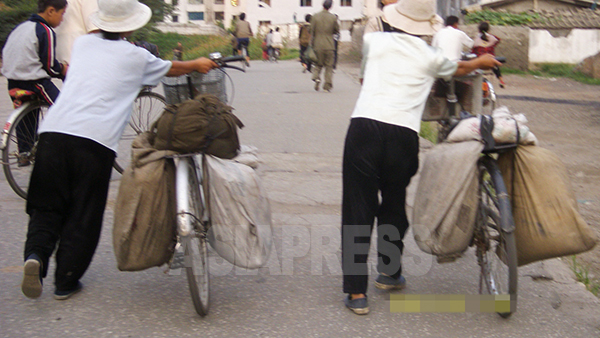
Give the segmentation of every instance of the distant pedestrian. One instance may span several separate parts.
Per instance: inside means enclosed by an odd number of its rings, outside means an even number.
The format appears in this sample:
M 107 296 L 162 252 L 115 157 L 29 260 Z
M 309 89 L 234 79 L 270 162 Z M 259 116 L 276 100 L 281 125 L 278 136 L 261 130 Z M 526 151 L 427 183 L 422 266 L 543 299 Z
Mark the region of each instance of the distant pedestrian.
M 299 34 L 300 56 L 300 61 L 303 67 L 303 72 L 309 71 L 310 73 L 312 64 L 310 60 L 305 56 L 305 52 L 311 43 L 312 39 L 310 32 L 310 22 L 312 15 L 308 13 L 305 17 L 305 23 L 300 24 Z
M 477 55 L 490 54 L 495 55 L 495 47 L 500 43 L 500 39 L 496 36 L 492 34 L 488 33 L 490 27 L 488 22 L 483 21 L 478 25 L 479 35 L 475 39 L 473 44 L 472 53 Z M 496 76 L 499 80 L 501 88 L 504 88 L 505 84 L 499 67 L 497 67 L 492 70 Z
M 183 59 L 183 46 L 181 42 L 178 42 L 176 47 L 174 48 L 173 53 L 173 59 L 175 60 L 182 61 Z
M 330 92 L 333 86 L 332 80 L 333 78 L 333 69 L 335 53 L 334 34 L 338 34 L 340 30 L 338 21 L 335 15 L 329 12 L 333 4 L 333 0 L 325 0 L 323 3 L 323 10 L 312 16 L 311 21 L 311 34 L 313 38 L 313 48 L 317 57 L 317 61 L 314 66 L 312 80 L 315 84 L 314 89 L 318 92 L 321 81 L 320 74 L 322 69 L 325 67 L 323 91 Z
M 284 47 L 283 44 L 283 39 L 281 34 L 279 31 L 279 27 L 276 27 L 275 31 L 272 34 L 271 48 L 271 52 L 270 59 L 273 61 L 277 61 L 280 50 Z
M 251 36 L 253 38 L 253 33 L 249 22 L 245 20 L 246 16 L 246 13 L 241 13 L 235 25 L 235 33 L 234 33 L 238 40 L 238 46 L 239 54 L 245 53 L 244 55 L 246 58 L 246 65 L 250 67 L 249 61 L 250 59 L 248 54 L 248 50 Z

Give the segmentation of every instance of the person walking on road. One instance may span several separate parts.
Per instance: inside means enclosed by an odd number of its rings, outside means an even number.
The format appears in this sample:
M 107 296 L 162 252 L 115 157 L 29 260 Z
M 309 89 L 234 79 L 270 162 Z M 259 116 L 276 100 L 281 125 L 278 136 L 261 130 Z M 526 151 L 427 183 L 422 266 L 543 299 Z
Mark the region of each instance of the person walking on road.
M 432 39 L 432 46 L 442 49 L 443 55 L 447 58 L 453 61 L 461 60 L 463 46 L 470 50 L 473 45 L 473 40 L 464 32 L 458 29 L 459 18 L 455 16 L 447 16 L 445 23 L 445 27 L 437 32 Z
M 68 77 L 55 104 L 49 108 L 48 113 L 39 128 L 39 142 L 27 197 L 26 211 L 30 216 L 24 253 L 25 261 L 21 290 L 28 298 L 38 298 L 42 292 L 42 280 L 47 275 L 50 258 L 57 244 L 54 299 L 59 300 L 67 299 L 82 289 L 81 279 L 90 264 L 99 240 L 113 162 L 120 137 L 130 118 L 133 103 L 139 92 L 145 85 L 157 85 L 163 76 L 178 76 L 194 71 L 205 73 L 218 66 L 206 57 L 190 61 L 168 61 L 157 58 L 145 49 L 139 48 L 123 39 L 150 21 L 151 9 L 135 0 L 98 0 L 99 10 L 91 15 L 91 22 L 100 29 L 99 33 L 83 35 L 75 41 Z
M 308 13 L 305 17 L 305 23 L 300 24 L 299 34 L 300 56 L 300 61 L 303 67 L 303 73 L 307 71 L 311 73 L 311 68 L 312 64 L 310 60 L 306 57 L 305 53 L 312 40 L 312 37 L 310 33 L 310 22 L 312 15 Z
M 362 88 L 355 106 L 345 140 L 343 157 L 342 236 L 342 260 L 344 303 L 354 313 L 363 315 L 369 312 L 368 301 L 366 296 L 369 274 L 367 260 L 374 222 L 377 218 L 378 276 L 375 281 L 375 287 L 385 290 L 400 289 L 406 286 L 406 281 L 402 274 L 401 258 L 403 249 L 403 238 L 409 226 L 405 208 L 406 188 L 418 169 L 419 138 L 418 134 L 425 103 L 436 77 L 448 78 L 467 74 L 478 68 L 488 69 L 501 64 L 490 55 L 485 55 L 473 60 L 455 62 L 444 57 L 441 50 L 428 45 L 421 37 L 433 35 L 441 26 L 442 20 L 436 13 L 436 0 L 400 0 L 397 4 L 384 7 L 384 19 L 390 26 L 388 31 L 364 34 L 363 49 Z
M 500 42 L 500 38 L 492 34 L 488 33 L 490 27 L 488 22 L 483 21 L 478 25 L 479 34 L 474 41 L 472 52 L 478 56 L 487 53 L 495 55 L 495 48 Z M 498 79 L 500 83 L 500 87 L 504 88 L 505 84 L 499 67 L 497 67 L 492 70 Z
M 245 20 L 246 16 L 245 13 L 241 13 L 235 25 L 235 35 L 238 40 L 238 49 L 241 56 L 245 52 L 246 61 L 246 65 L 250 67 L 249 61 L 250 59 L 248 54 L 248 50 L 250 39 L 253 35 L 253 33 L 249 22 Z
M 329 11 L 333 4 L 333 0 L 325 0 L 323 3 L 323 10 L 311 17 L 311 34 L 313 38 L 313 48 L 317 57 L 318 61 L 314 64 L 312 80 L 315 83 L 314 88 L 318 92 L 321 81 L 320 74 L 322 69 L 325 68 L 324 75 L 324 81 L 323 90 L 329 93 L 333 86 L 332 80 L 333 78 L 333 71 L 335 48 L 333 34 L 339 34 L 339 25 L 336 16 Z

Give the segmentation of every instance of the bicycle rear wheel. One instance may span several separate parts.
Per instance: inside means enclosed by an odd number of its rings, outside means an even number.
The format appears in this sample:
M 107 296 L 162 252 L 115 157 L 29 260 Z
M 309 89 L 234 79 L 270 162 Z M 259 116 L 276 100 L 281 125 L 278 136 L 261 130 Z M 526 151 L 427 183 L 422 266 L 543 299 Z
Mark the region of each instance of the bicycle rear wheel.
M 185 211 L 191 217 L 187 217 L 192 224 L 193 232 L 181 239 L 184 247 L 185 263 L 187 277 L 192 300 L 196 311 L 201 316 L 207 316 L 209 309 L 210 302 L 209 285 L 209 274 L 208 251 L 206 236 L 206 222 L 203 221 L 204 217 L 205 206 L 203 196 L 201 192 L 194 160 L 188 157 L 183 165 L 188 165 L 188 202 L 189 210 Z
M 131 158 L 131 144 L 138 135 L 146 131 L 149 131 L 151 126 L 161 115 L 167 104 L 165 99 L 162 95 L 152 92 L 143 90 L 138 96 L 134 102 L 131 118 L 122 135 L 119 142 L 117 156 L 113 166 L 119 173 L 123 173 L 124 169 L 130 164 Z
M 25 109 L 21 112 L 14 122 L 9 128 L 6 147 L 3 149 L 2 156 L 3 169 L 8 183 L 17 195 L 25 199 L 27 198 L 27 192 L 36 154 L 38 137 L 37 132 L 38 126 L 45 116 L 49 107 L 44 101 L 33 102 Z
M 506 318 L 516 311 L 517 303 L 517 284 L 518 280 L 517 269 L 517 254 L 514 233 L 514 223 L 512 215 L 510 202 L 502 176 L 495 160 L 487 155 L 480 160 L 479 169 L 480 189 L 479 193 L 480 201 L 474 240 L 477 258 L 480 268 L 479 293 L 488 293 L 492 295 L 510 295 L 510 310 L 498 312 L 499 315 Z

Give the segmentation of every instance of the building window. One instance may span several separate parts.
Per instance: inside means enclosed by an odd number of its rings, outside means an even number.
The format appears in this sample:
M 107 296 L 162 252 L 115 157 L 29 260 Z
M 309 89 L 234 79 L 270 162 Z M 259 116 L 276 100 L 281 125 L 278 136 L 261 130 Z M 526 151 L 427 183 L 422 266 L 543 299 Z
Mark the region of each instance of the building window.
M 200 20 L 204 20 L 204 12 L 188 12 L 188 14 L 189 20 L 193 20 L 196 21 Z
M 343 7 L 351 7 L 352 5 L 352 0 L 341 0 L 341 4 L 339 4 Z
M 300 0 L 300 6 L 303 7 L 312 7 L 312 0 Z
M 215 0 L 214 3 L 216 5 L 222 5 L 224 4 L 224 0 Z
M 267 27 L 271 25 L 271 21 L 259 21 L 259 26 L 267 26 Z
M 205 2 L 202 0 L 188 0 L 188 4 L 202 4 Z
M 270 0 L 259 0 L 258 2 L 258 6 L 262 8 L 265 8 L 270 7 Z
M 224 14 L 224 12 L 215 12 L 215 20 L 219 20 L 223 21 L 225 17 Z
M 177 21 L 178 23 L 178 17 L 177 15 L 173 15 L 172 18 L 172 22 L 176 23 Z

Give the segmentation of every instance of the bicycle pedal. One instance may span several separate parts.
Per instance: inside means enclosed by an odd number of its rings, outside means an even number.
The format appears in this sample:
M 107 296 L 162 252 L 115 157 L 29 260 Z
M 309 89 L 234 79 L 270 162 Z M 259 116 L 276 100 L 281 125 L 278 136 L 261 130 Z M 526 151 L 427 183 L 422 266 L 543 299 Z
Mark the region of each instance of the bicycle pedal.
M 173 256 L 169 265 L 169 269 L 172 270 L 176 269 L 180 269 L 184 267 L 184 253 L 181 251 L 176 251 Z

